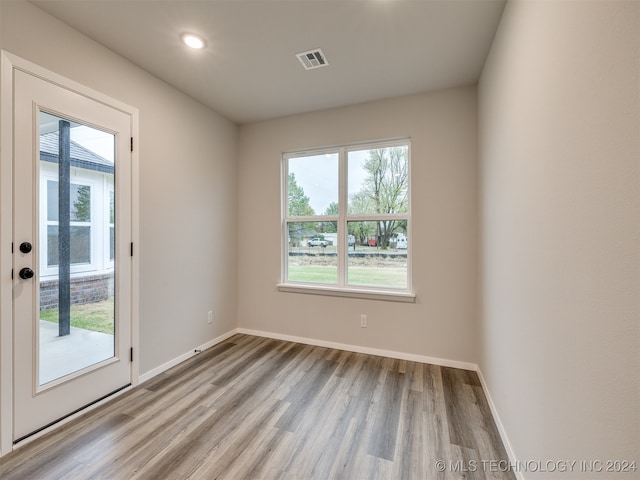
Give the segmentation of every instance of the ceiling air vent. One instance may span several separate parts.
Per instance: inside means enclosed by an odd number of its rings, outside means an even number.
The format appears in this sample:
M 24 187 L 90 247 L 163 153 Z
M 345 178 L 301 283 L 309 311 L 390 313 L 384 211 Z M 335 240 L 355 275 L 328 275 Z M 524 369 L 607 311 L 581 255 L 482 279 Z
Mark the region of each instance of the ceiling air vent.
M 321 49 L 315 49 L 310 51 L 296 54 L 296 56 L 305 69 L 309 70 L 326 66 L 329 65 L 325 55 Z

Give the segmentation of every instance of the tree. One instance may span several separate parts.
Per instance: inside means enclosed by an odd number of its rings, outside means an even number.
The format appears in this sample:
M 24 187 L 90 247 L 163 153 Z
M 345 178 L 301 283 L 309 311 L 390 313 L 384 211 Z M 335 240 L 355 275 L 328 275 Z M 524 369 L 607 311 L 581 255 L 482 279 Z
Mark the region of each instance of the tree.
M 349 214 L 356 215 L 369 214 L 375 211 L 373 204 L 371 200 L 367 191 L 362 190 L 351 195 L 349 203 Z
M 364 164 L 364 169 L 368 175 L 364 182 L 362 191 L 371 202 L 368 207 L 372 209 L 368 213 L 386 214 L 391 213 L 403 213 L 408 211 L 408 149 L 404 147 L 390 147 L 370 150 L 369 157 Z M 377 222 L 377 229 L 376 236 L 381 248 L 388 248 L 390 239 L 400 226 L 400 222 L 396 220 L 382 220 Z
M 329 222 L 321 222 L 320 227 L 323 233 L 337 233 L 337 221 L 331 221 Z M 331 202 L 325 211 L 324 215 L 331 216 L 338 216 L 339 212 L 339 206 L 337 202 Z
M 376 230 L 376 222 L 364 221 L 358 221 L 356 222 L 349 222 L 348 234 L 353 235 L 356 239 L 358 244 L 363 245 L 367 245 L 367 240 L 375 234 Z
M 337 202 L 331 202 L 329 206 L 327 208 L 325 212 L 325 215 L 330 216 L 337 216 L 339 213 L 339 206 Z
M 73 196 L 74 186 L 76 194 L 72 204 L 71 217 L 72 221 L 90 222 L 91 216 L 91 209 L 90 202 L 91 190 L 89 186 L 83 185 L 71 185 L 71 193 Z
M 310 199 L 305 193 L 303 188 L 298 185 L 294 173 L 289 173 L 288 180 L 288 211 L 289 216 L 310 216 L 316 214 L 310 204 Z
M 288 178 L 288 216 L 311 216 L 316 214 L 309 203 L 310 199 L 305 193 L 303 188 L 297 183 L 294 173 L 289 173 Z M 305 237 L 314 234 L 313 224 L 306 222 L 290 222 L 288 226 L 290 241 L 294 245 L 300 245 Z
M 366 191 L 362 190 L 350 196 L 349 209 L 349 213 L 354 215 L 371 213 L 374 209 L 373 204 Z M 348 222 L 348 234 L 354 235 L 357 240 L 357 243 L 361 245 L 366 243 L 369 237 L 375 234 L 375 226 L 374 222 Z

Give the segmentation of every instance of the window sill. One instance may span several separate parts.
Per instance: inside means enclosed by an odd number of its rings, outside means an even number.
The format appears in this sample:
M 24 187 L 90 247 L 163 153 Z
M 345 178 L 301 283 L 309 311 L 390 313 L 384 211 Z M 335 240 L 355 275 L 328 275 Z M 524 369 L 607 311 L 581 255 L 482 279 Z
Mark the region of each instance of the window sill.
M 326 286 L 290 284 L 278 284 L 277 287 L 280 292 L 309 294 L 331 296 L 387 301 L 406 303 L 415 303 L 416 293 L 406 292 L 401 292 L 389 290 L 373 290 L 350 288 L 342 288 Z

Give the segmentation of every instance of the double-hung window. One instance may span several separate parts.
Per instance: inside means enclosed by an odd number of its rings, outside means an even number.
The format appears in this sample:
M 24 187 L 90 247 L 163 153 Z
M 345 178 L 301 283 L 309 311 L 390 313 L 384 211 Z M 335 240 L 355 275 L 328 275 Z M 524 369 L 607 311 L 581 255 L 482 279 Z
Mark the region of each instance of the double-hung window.
M 383 298 L 405 301 L 412 301 L 410 257 L 411 246 L 410 185 L 410 141 L 406 140 L 363 144 L 283 154 L 283 258 L 281 290 Z

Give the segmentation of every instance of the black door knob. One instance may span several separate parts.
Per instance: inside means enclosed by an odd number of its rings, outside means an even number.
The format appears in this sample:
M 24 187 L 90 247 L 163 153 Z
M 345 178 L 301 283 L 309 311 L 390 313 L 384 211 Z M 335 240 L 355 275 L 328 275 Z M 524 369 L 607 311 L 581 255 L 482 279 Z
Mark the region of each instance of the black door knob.
M 31 243 L 27 242 L 22 242 L 24 243 L 21 243 L 19 248 L 22 253 L 27 254 L 31 252 L 32 251 L 32 247 Z
M 22 279 L 31 279 L 34 275 L 34 271 L 30 268 L 26 267 L 21 269 L 19 273 L 19 277 Z

